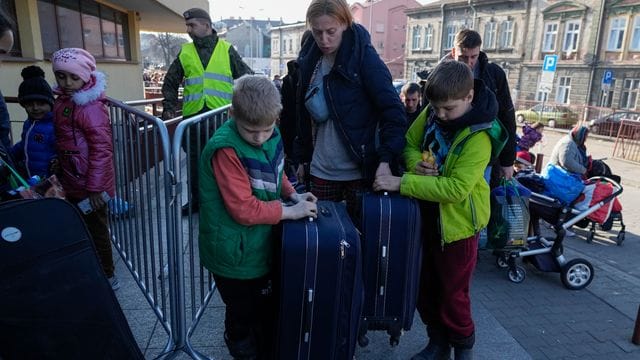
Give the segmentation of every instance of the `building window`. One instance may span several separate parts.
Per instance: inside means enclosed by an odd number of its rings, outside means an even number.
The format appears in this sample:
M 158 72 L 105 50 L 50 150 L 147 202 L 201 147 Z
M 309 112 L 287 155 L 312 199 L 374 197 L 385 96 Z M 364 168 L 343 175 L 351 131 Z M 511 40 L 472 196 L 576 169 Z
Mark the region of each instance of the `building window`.
M 569 104 L 569 98 L 571 87 L 571 78 L 569 77 L 560 77 L 558 83 L 558 88 L 556 94 L 556 102 L 558 103 Z
M 22 56 L 20 36 L 18 26 L 16 26 L 13 32 L 14 40 L 13 46 L 11 50 L 5 54 L 1 55 L 0 56 L 1 57 L 5 56 L 10 57 L 20 57 Z M 15 0 L 1 0 L 0 4 L 9 16 L 10 15 L 15 19 L 17 18 L 15 8 Z
M 131 57 L 130 53 L 128 23 L 127 14 L 90 0 L 38 0 L 38 9 L 44 54 L 48 56 L 60 48 L 73 47 L 83 48 L 98 58 L 129 60 Z
M 425 28 L 424 46 L 422 47 L 427 50 L 432 50 L 433 46 L 433 33 L 434 29 L 433 26 L 429 25 Z
M 484 29 L 483 44 L 485 49 L 494 49 L 496 46 L 496 35 L 497 23 L 492 21 L 486 23 Z
M 421 27 L 419 26 L 415 26 L 414 28 L 413 26 L 412 44 L 412 48 L 413 50 L 417 50 L 420 49 L 421 29 Z
M 548 98 L 549 92 L 543 91 L 538 90 L 536 93 L 536 101 L 540 102 L 544 102 L 548 100 Z
M 554 52 L 555 50 L 557 36 L 558 28 L 558 23 L 546 23 L 545 26 L 543 45 L 542 52 Z
M 499 47 L 504 49 L 511 48 L 513 43 L 514 22 L 509 20 L 501 22 L 500 33 L 500 40 Z
M 457 32 L 457 26 L 455 25 L 447 25 L 447 38 L 444 50 L 452 49 L 454 47 L 455 37 L 455 36 Z
M 640 16 L 636 16 L 634 20 L 634 24 L 633 25 L 631 42 L 630 46 L 630 50 L 636 51 L 640 51 Z
M 289 43 L 288 50 L 289 53 L 293 53 L 293 39 L 289 39 Z
M 638 94 L 640 87 L 640 79 L 625 79 L 623 85 L 622 94 L 621 92 L 620 108 L 625 109 L 635 110 L 637 104 Z
M 621 51 L 622 47 L 626 25 L 626 18 L 614 18 L 611 23 L 608 40 L 607 49 L 609 51 Z
M 562 47 L 563 52 L 571 53 L 577 51 L 580 28 L 580 21 L 570 21 L 565 24 L 565 31 L 563 45 L 563 49 Z

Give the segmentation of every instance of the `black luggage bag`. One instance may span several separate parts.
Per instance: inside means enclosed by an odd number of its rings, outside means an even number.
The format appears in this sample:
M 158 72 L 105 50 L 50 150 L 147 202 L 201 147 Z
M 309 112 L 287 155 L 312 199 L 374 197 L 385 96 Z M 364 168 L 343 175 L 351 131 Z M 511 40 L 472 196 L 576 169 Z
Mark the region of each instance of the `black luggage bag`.
M 398 344 L 402 330 L 410 330 L 413 321 L 418 291 L 422 253 L 421 224 L 419 201 L 396 194 L 387 194 L 366 193 L 363 197 L 362 210 L 362 228 L 363 267 L 365 295 L 359 343 L 365 347 L 368 343 L 366 336 L 367 330 L 386 330 L 390 336 L 390 343 L 393 347 Z
M 282 240 L 280 257 L 280 299 L 277 341 L 277 359 L 287 360 L 300 359 L 335 360 L 352 359 L 357 341 L 363 296 L 360 240 L 359 235 L 348 215 L 344 204 L 326 201 L 318 201 L 318 218 L 311 220 L 284 221 L 282 229 Z
M 130 330 L 126 319 L 100 265 L 89 233 L 78 211 L 68 201 L 52 198 L 36 200 L 19 200 L 0 204 L 0 359 L 144 359 Z

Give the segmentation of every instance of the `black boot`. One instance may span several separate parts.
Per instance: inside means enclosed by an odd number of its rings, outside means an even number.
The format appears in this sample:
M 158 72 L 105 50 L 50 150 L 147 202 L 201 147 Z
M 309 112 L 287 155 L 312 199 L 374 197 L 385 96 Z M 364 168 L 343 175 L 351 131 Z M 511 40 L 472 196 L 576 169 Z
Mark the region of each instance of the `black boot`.
M 469 337 L 456 338 L 452 338 L 451 342 L 454 348 L 454 360 L 473 360 L 473 353 L 472 349 L 474 345 L 475 341 L 475 333 L 472 333 Z
M 253 360 L 257 359 L 257 349 L 255 341 L 253 334 L 241 340 L 231 340 L 225 331 L 224 338 L 225 342 L 228 348 L 230 354 L 234 360 Z
M 454 348 L 454 359 L 457 360 L 472 360 L 473 358 L 473 353 L 472 348 Z
M 450 358 L 451 348 L 444 333 L 441 329 L 437 329 L 433 327 L 427 326 L 427 332 L 429 337 L 429 341 L 426 347 L 421 351 L 412 357 L 411 360 L 449 360 Z

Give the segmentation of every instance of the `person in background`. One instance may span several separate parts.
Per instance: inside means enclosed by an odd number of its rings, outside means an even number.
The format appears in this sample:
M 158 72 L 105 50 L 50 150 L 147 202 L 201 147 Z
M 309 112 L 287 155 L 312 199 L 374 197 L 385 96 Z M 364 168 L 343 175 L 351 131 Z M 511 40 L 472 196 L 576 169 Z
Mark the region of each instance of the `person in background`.
M 393 85 L 390 72 L 372 45 L 369 34 L 363 26 L 354 22 L 346 0 L 313 0 L 307 9 L 306 20 L 314 41 L 305 41 L 297 59 L 299 75 L 293 100 L 286 103 L 296 107 L 293 160 L 298 168 L 298 179 L 306 179 L 306 175 L 310 175 L 310 189 L 319 199 L 337 201 L 346 200 L 348 211 L 357 224 L 359 217 L 360 193 L 369 188 L 376 174 L 391 174 L 391 164 L 399 159 L 405 141 L 406 117 L 403 106 Z M 376 138 L 380 141 L 376 147 Z
M 11 147 L 10 134 L 11 129 L 9 115 L 2 93 L 0 93 L 0 201 L 8 200 L 16 197 L 9 194 L 10 190 L 14 189 L 17 185 L 13 179 L 9 166 L 15 168 L 10 152 Z M 12 49 L 14 40 L 13 31 L 15 24 L 13 20 L 5 11 L 2 6 L 0 9 L 0 57 L 5 54 L 9 53 Z
M 221 297 L 226 306 L 224 340 L 233 359 L 270 359 L 276 307 L 272 297 L 273 243 L 272 226 L 285 219 L 298 219 L 316 215 L 316 197 L 310 193 L 297 194 L 283 172 L 284 157 L 281 139 L 276 123 L 282 108 L 279 91 L 266 76 L 245 75 L 235 82 L 230 119 L 219 128 L 205 146 L 200 162 L 200 190 L 201 198 L 199 242 L 200 258 L 203 264 L 213 275 Z M 283 206 L 281 199 L 293 201 L 295 206 Z
M 524 150 L 517 151 L 515 162 L 514 160 L 514 176 L 517 176 L 518 173 L 526 172 L 530 172 L 534 170 L 535 159 L 536 159 L 535 155 L 528 151 Z
M 400 98 L 404 105 L 407 118 L 407 130 L 415 120 L 419 114 L 422 109 L 421 102 L 421 88 L 417 83 L 413 82 L 409 82 L 402 86 L 400 93 Z
M 559 140 L 553 148 L 549 163 L 560 166 L 561 167 L 569 172 L 585 176 L 589 166 L 589 158 L 585 143 L 587 139 L 589 131 L 588 127 L 583 125 L 576 125 L 568 134 Z
M 28 117 L 24 123 L 20 141 L 13 146 L 11 151 L 15 162 L 24 166 L 18 165 L 26 177 L 39 176 L 42 180 L 57 172 L 57 157 L 55 135 L 53 120 L 53 112 L 54 96 L 51 88 L 45 79 L 45 73 L 40 67 L 33 65 L 24 68 L 21 73 L 23 80 L 19 87 L 18 98 L 20 105 L 24 107 L 27 113 Z
M 544 127 L 544 124 L 540 122 L 536 122 L 532 124 L 525 124 L 522 128 L 523 134 L 520 138 L 517 143 L 518 150 L 523 150 L 528 151 L 537 143 L 542 140 Z
M 274 85 L 278 90 L 280 93 L 282 89 L 282 82 L 281 78 L 279 74 L 275 74 L 277 75 L 274 75 L 273 80 Z
M 57 150 L 60 167 L 60 182 L 66 194 L 66 199 L 75 205 L 88 198 L 92 209 L 89 213 L 83 213 L 83 218 L 92 237 L 102 268 L 110 283 L 113 290 L 117 290 L 120 285 L 115 273 L 112 255 L 111 238 L 108 226 L 108 209 L 102 194 L 106 192 L 112 198 L 115 193 L 115 173 L 113 159 L 112 133 L 108 111 L 105 104 L 106 80 L 105 75 L 96 69 L 95 59 L 89 52 L 80 48 L 66 48 L 56 51 L 52 56 L 51 61 L 57 85 L 53 90 L 57 97 L 54 103 L 54 124 Z
M 161 90 L 164 97 L 162 119 L 167 120 L 176 117 L 179 103 L 178 94 L 179 88 L 184 79 L 184 93 L 182 105 L 182 116 L 186 119 L 229 104 L 232 96 L 233 80 L 245 74 L 253 74 L 252 70 L 244 62 L 233 46 L 225 40 L 219 39 L 217 33 L 212 27 L 210 16 L 204 9 L 192 8 L 183 13 L 188 34 L 193 41 L 183 44 L 178 56 L 172 63 L 164 78 L 164 82 Z M 207 141 L 207 129 L 200 128 L 200 139 L 197 139 L 197 128 L 194 127 L 187 133 L 189 144 L 182 143 L 183 148 L 189 155 L 189 176 L 188 180 L 191 196 L 190 203 L 183 205 L 182 210 L 183 216 L 198 211 L 199 205 L 198 182 L 198 160 L 201 152 Z
M 513 175 L 513 164 L 516 152 L 516 133 L 515 112 L 506 75 L 503 69 L 497 64 L 490 62 L 486 54 L 480 50 L 482 43 L 482 39 L 479 33 L 470 29 L 463 29 L 456 34 L 453 47 L 450 53 L 445 56 L 443 60 L 452 59 L 463 62 L 471 68 L 476 79 L 482 79 L 487 87 L 494 93 L 499 105 L 498 118 L 508 133 L 509 139 L 501 153 L 499 159 L 490 166 L 485 177 L 492 188 L 498 185 L 501 178 L 510 179 Z
M 477 258 L 479 232 L 488 224 L 490 213 L 489 186 L 483 179 L 485 169 L 492 157 L 496 157 L 506 142 L 506 134 L 496 118 L 498 106 L 495 96 L 480 80 L 475 80 L 469 67 L 457 61 L 446 60 L 439 63 L 427 78 L 424 92 L 429 104 L 406 133 L 407 144 L 403 153 L 408 171 L 400 177 L 379 174 L 373 184 L 374 191 L 399 191 L 403 195 L 413 197 L 421 201 L 422 227 L 431 231 L 423 231 L 423 258 L 417 307 L 422 320 L 426 324 L 429 341 L 424 349 L 410 359 L 414 360 L 448 359 L 453 346 L 456 360 L 473 359 L 472 351 L 475 341 L 475 327 L 471 312 L 470 285 Z

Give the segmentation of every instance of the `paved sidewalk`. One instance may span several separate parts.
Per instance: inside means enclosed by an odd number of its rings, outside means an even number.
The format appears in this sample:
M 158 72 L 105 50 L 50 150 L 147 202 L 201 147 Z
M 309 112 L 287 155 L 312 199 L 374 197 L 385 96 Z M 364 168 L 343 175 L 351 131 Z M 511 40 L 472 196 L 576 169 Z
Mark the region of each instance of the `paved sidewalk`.
M 640 203 L 636 200 L 640 195 L 640 165 L 615 159 L 607 159 L 614 172 L 622 176 L 625 189 L 621 197 L 627 230 L 626 240 L 622 247 L 615 246 L 614 232 L 599 232 L 593 243 L 587 244 L 585 240 L 586 231 L 576 229 L 577 236 L 565 240 L 565 256 L 569 259 L 579 257 L 589 260 L 595 268 L 595 278 L 590 286 L 580 291 L 571 291 L 564 288 L 558 274 L 541 272 L 526 264 L 527 276 L 523 283 L 515 284 L 507 280 L 506 271 L 495 266 L 495 259 L 489 251 L 481 251 L 472 286 L 473 313 L 477 329 L 475 359 L 640 359 L 640 348 L 630 342 L 637 310 L 640 303 L 640 269 L 637 258 L 640 252 Z M 123 284 L 117 295 L 140 346 L 148 360 L 161 354 L 166 341 L 164 333 L 120 259 L 117 258 L 117 270 Z M 426 337 L 424 327 L 416 315 L 413 329 L 402 336 L 399 347 L 389 348 L 387 335 L 380 332 L 370 333 L 370 345 L 357 351 L 357 359 L 408 359 L 425 345 Z M 223 308 L 217 296 L 208 307 L 192 341 L 193 346 L 203 353 L 216 359 L 230 359 L 222 340 Z M 596 158 L 610 157 L 613 143 L 590 137 L 587 143 L 588 150 Z M 563 134 L 545 129 L 545 144 L 532 150 L 544 153 L 547 161 L 555 143 Z M 177 359 L 189 359 L 185 354 L 180 354 Z

